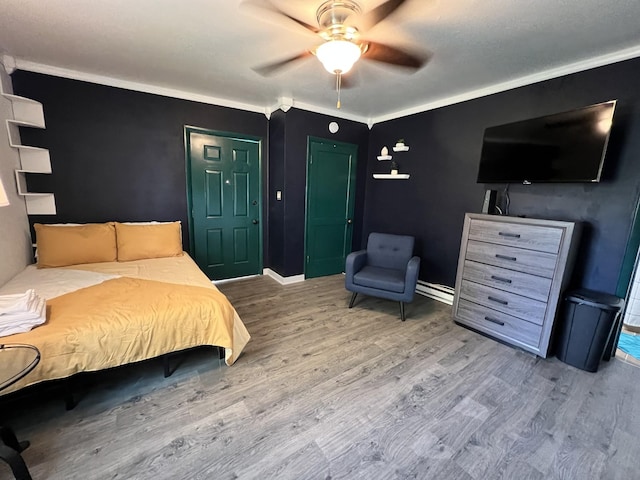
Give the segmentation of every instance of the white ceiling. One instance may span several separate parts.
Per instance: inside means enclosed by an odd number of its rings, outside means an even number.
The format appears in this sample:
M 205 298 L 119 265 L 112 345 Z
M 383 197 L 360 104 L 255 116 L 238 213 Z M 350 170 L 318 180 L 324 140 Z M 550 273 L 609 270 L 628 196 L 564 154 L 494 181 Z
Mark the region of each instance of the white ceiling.
M 426 67 L 414 74 L 370 61 L 360 61 L 350 74 L 358 85 L 342 93 L 342 109 L 336 111 L 332 77 L 313 56 L 270 78 L 261 77 L 250 68 L 278 60 L 318 45 L 320 38 L 287 19 L 241 7 L 239 0 L 0 0 L 0 50 L 8 65 L 14 58 L 17 68 L 258 111 L 271 111 L 280 104 L 293 102 L 296 107 L 372 123 L 629 58 L 640 56 L 640 0 L 408 0 L 398 11 L 366 33 L 365 38 L 396 46 L 418 46 L 433 55 Z M 315 10 L 322 0 L 271 0 L 282 10 L 315 26 Z M 359 0 L 364 11 L 379 5 L 383 0 Z

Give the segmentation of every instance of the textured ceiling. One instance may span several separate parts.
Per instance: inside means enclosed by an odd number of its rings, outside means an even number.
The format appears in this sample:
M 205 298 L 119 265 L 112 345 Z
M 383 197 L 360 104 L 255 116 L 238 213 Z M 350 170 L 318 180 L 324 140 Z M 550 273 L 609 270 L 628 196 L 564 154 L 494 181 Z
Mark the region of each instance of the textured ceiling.
M 356 86 L 342 92 L 342 110 L 336 110 L 332 78 L 312 56 L 270 78 L 261 77 L 250 68 L 290 56 L 318 45 L 318 37 L 284 18 L 240 6 L 240 0 L 0 0 L 0 52 L 15 58 L 17 67 L 150 91 L 182 92 L 187 97 L 263 111 L 283 103 L 282 98 L 292 99 L 296 106 L 370 123 L 566 73 L 640 55 L 640 0 L 549 0 L 526 1 L 505 0 L 408 0 L 397 12 L 365 34 L 368 39 L 393 45 L 418 47 L 433 54 L 429 64 L 415 74 L 369 61 L 360 61 L 349 75 Z M 315 25 L 315 11 L 321 0 L 272 0 L 281 10 Z M 360 0 L 364 11 L 379 5 L 382 0 Z

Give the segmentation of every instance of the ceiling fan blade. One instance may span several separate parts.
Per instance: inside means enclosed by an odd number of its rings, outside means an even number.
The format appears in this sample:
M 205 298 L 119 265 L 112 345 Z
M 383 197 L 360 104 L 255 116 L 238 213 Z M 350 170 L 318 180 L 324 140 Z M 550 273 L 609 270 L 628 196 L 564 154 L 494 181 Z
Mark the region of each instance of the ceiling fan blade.
M 305 52 L 298 54 L 288 58 L 253 68 L 254 71 L 263 76 L 269 76 L 275 73 L 279 70 L 298 60 L 306 58 L 313 55 L 310 51 L 305 51 Z
M 429 55 L 423 52 L 411 52 L 387 45 L 375 42 L 365 41 L 368 46 L 363 55 L 365 59 L 413 69 L 416 70 L 424 66 L 429 61 Z
M 359 22 L 365 32 L 389 16 L 403 4 L 404 4 L 406 0 L 388 0 L 365 14 L 361 18 Z
M 255 7 L 264 9 L 269 11 L 283 16 L 314 33 L 319 33 L 320 29 L 317 27 L 309 24 L 288 14 L 277 7 L 271 1 L 267 0 L 244 0 L 240 5 L 241 8 L 246 7 Z

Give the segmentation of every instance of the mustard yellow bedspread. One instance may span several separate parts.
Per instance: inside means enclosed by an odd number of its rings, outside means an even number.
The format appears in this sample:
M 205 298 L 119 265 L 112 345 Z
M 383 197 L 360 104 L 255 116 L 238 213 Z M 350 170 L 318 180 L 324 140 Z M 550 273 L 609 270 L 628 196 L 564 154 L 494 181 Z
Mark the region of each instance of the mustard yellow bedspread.
M 176 284 L 138 278 L 119 277 L 47 300 L 47 322 L 29 332 L 1 338 L 2 343 L 27 343 L 35 346 L 41 351 L 41 362 L 31 373 L 8 389 L 3 394 L 46 380 L 65 378 L 79 372 L 95 371 L 155 357 L 167 353 L 201 345 L 221 346 L 228 350 L 227 363 L 232 364 L 249 337 L 247 333 L 240 346 L 229 359 L 229 353 L 238 341 L 234 342 L 234 324 L 237 314 L 225 296 L 214 288 Z

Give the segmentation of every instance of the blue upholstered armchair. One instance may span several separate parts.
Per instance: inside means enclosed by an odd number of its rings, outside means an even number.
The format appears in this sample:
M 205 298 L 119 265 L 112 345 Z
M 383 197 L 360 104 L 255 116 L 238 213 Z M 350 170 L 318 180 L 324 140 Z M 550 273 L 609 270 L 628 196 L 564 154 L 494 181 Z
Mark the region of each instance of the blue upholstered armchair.
M 401 320 L 405 321 L 404 303 L 409 303 L 413 300 L 420 266 L 420 257 L 413 255 L 414 237 L 410 236 L 378 233 L 371 233 L 368 238 L 367 249 L 351 253 L 347 256 L 345 270 L 345 288 L 353 293 L 349 305 L 351 309 L 358 293 L 393 300 L 400 302 Z

